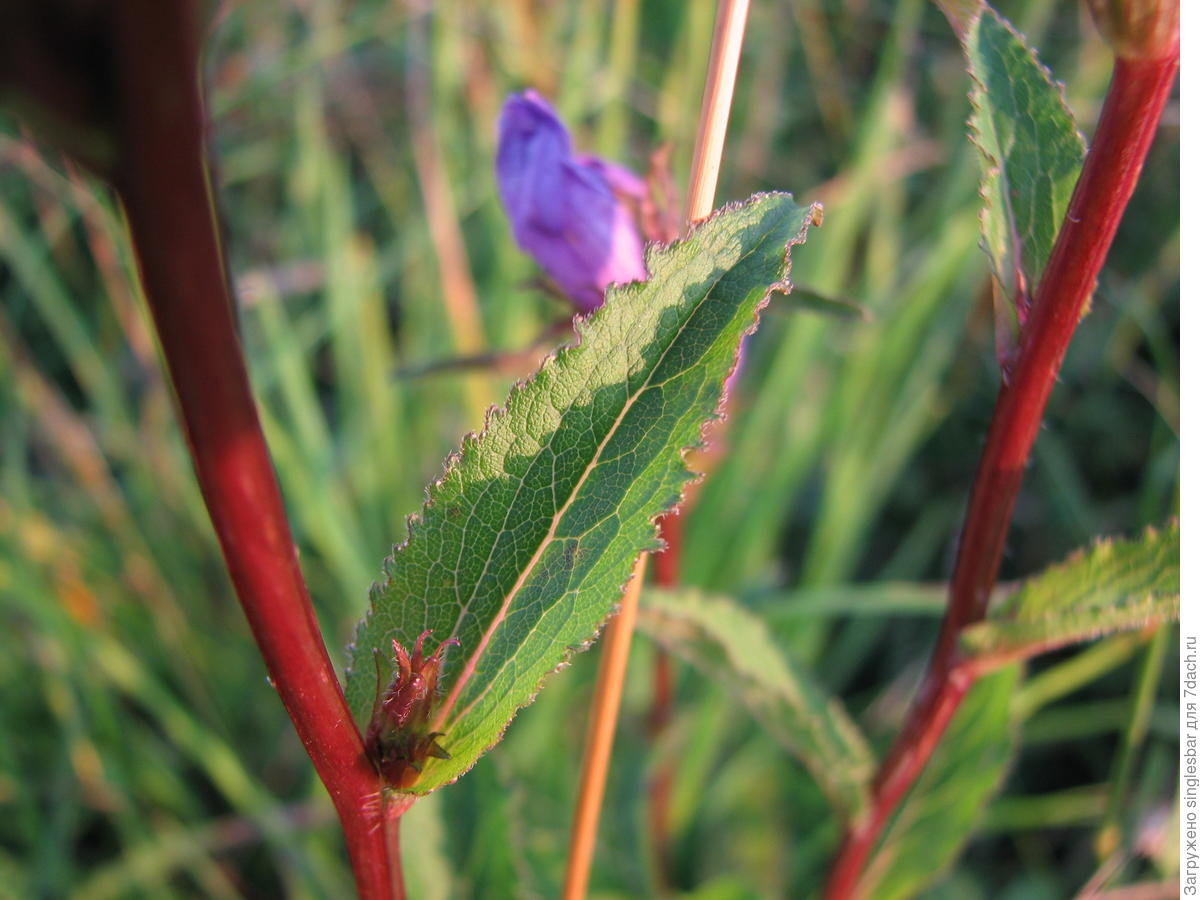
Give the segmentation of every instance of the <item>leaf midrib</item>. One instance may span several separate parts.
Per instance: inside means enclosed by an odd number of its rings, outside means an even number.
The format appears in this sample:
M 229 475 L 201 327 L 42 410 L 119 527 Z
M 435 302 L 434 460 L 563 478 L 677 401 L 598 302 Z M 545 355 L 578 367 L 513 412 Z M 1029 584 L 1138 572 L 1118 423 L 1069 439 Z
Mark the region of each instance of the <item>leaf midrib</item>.
M 647 367 L 645 376 L 634 392 L 632 392 L 593 454 L 568 496 L 555 512 L 545 535 L 505 596 L 499 608 L 441 704 L 431 726 L 431 731 L 439 731 L 457 724 L 470 712 L 479 698 L 474 700 L 456 715 L 448 727 L 446 723 L 457 700 L 476 671 L 478 663 L 507 614 L 509 608 L 557 535 L 557 530 L 566 511 L 571 508 L 614 435 L 624 422 L 629 410 L 643 394 L 662 364 L 667 355 L 684 333 L 692 319 L 717 288 L 775 232 L 773 227 L 762 235 L 752 247 L 743 250 L 734 264 L 725 270 L 693 304 L 685 319 L 677 327 L 670 341 L 665 345 L 652 366 Z

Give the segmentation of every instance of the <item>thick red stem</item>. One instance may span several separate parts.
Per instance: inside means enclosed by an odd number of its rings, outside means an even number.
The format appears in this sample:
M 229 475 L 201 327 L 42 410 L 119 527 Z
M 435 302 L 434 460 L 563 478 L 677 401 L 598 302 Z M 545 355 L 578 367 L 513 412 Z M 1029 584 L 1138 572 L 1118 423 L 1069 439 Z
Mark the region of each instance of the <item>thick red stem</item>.
M 1155 60 L 1118 60 L 1096 133 L 1059 234 L 1034 298 L 1031 317 L 1023 332 L 1015 364 L 1000 391 L 971 496 L 949 595 L 949 604 L 930 666 L 908 719 L 877 776 L 869 815 L 845 836 L 826 888 L 826 897 L 835 900 L 859 897 L 861 876 L 882 829 L 928 761 L 974 678 L 958 654 L 959 637 L 966 626 L 983 618 L 997 575 L 1019 488 L 1052 389 L 1072 335 L 1090 297 L 1121 218 L 1134 189 L 1176 75 L 1179 54 L 1177 41 L 1171 54 Z
M 299 567 L 285 511 L 255 407 L 239 341 L 217 232 L 204 155 L 204 115 L 197 70 L 193 4 L 143 0 L 125 0 L 115 5 L 112 34 L 121 157 L 115 179 L 129 221 L 147 299 L 156 324 L 197 475 L 231 578 L 269 673 L 302 742 L 332 798 L 344 828 L 360 897 L 380 900 L 403 895 L 391 882 L 398 861 L 389 858 L 378 797 L 380 779 L 368 760 L 323 642 Z

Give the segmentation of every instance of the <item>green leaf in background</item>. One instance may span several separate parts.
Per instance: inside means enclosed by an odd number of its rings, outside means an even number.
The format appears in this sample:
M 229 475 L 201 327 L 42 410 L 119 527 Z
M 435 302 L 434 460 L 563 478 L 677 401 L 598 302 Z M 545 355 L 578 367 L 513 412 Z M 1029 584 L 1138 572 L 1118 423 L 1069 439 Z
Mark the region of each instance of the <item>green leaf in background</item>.
M 410 647 L 425 628 L 438 640 L 455 636 L 461 645 L 450 648 L 440 682 L 445 695 L 430 724 L 451 759 L 428 761 L 412 790 L 422 794 L 456 779 L 496 742 L 518 709 L 530 701 L 548 672 L 562 664 L 572 650 L 589 643 L 612 610 L 639 552 L 657 547 L 655 517 L 675 505 L 690 475 L 681 454 L 700 442 L 702 425 L 716 416 L 739 343 L 771 291 L 786 288 L 792 245 L 802 242 L 813 212 L 799 209 L 786 194 L 770 194 L 727 208 L 703 223 L 686 241 L 648 253 L 649 281 L 611 291 L 603 309 L 578 324 L 579 342 L 552 357 L 534 377 L 513 389 L 506 408 L 489 414 L 483 434 L 468 436 L 429 490 L 423 513 L 410 521 L 408 541 L 385 562 L 385 580 L 371 591 L 371 610 L 357 631 L 347 683 L 348 702 L 360 723 L 368 719 L 377 692 L 376 653 L 389 660 L 392 638 Z
M 825 585 L 751 595 L 747 599 L 758 607 L 773 632 L 780 628 L 793 629 L 811 624 L 814 619 L 843 616 L 867 618 L 880 618 L 892 616 L 938 617 L 944 614 L 947 600 L 947 584 L 938 582 L 877 581 Z
M 984 201 L 981 217 L 984 245 L 1002 292 L 1012 308 L 1024 312 L 1039 281 L 1067 209 L 1085 154 L 1085 143 L 1064 100 L 1062 89 L 1015 29 L 986 4 L 943 1 L 940 5 L 961 39 L 974 86 L 970 94 L 973 111 L 970 125 L 985 168 L 980 192 Z
M 903 900 L 916 895 L 942 876 L 963 849 L 988 804 L 999 789 L 1010 764 L 1015 745 L 1011 701 L 1022 674 L 1019 665 L 1011 665 L 978 681 L 967 695 L 927 767 L 893 821 L 862 880 L 862 896 L 878 900 Z
M 825 692 L 810 675 L 793 668 L 773 640 L 763 620 L 725 598 L 704 595 L 696 591 L 667 591 L 647 589 L 638 624 L 659 642 L 726 687 L 785 748 L 805 764 L 843 819 L 852 821 L 866 809 L 875 765 L 868 744 L 839 701 Z
M 448 859 L 446 819 L 441 801 L 444 795 L 439 795 L 425 799 L 408 811 L 401 851 L 407 891 L 426 900 L 450 900 L 454 895 L 454 870 Z
M 862 321 L 871 321 L 871 312 L 863 306 L 846 299 L 830 296 L 805 286 L 795 285 L 789 294 L 778 299 L 771 307 L 772 312 L 812 312 L 843 319 Z
M 965 630 L 962 641 L 970 656 L 1003 660 L 1029 655 L 1122 630 L 1138 629 L 1179 619 L 1180 569 L 1179 522 L 1174 521 L 1161 530 L 1149 529 L 1139 538 L 1127 540 L 1104 539 L 1026 582 L 1020 590 L 994 609 L 987 620 Z
M 451 792 L 437 792 L 414 804 L 406 817 L 430 803 L 438 804 L 444 825 L 452 827 L 453 841 L 445 846 L 444 864 L 454 873 L 454 888 L 449 895 L 454 900 L 470 897 L 474 900 L 534 900 L 541 895 L 535 886 L 535 875 L 527 855 L 527 813 L 525 808 L 528 788 L 497 763 L 498 755 L 491 755 L 476 766 L 469 781 Z M 412 822 L 406 819 L 404 828 L 412 830 Z M 426 897 L 410 889 L 410 896 Z M 409 872 L 407 856 L 405 862 L 406 880 Z

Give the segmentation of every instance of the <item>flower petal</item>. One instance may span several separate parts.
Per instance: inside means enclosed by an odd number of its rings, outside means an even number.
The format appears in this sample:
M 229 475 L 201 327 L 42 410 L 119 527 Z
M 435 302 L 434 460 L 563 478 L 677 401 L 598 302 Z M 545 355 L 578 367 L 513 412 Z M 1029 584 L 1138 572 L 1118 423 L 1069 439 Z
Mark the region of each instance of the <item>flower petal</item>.
M 569 134 L 548 103 L 531 90 L 509 97 L 500 116 L 496 169 L 501 198 L 518 245 L 531 255 L 580 310 L 588 313 L 602 304 L 606 285 L 645 279 L 644 239 L 621 197 L 637 198 L 645 194 L 644 182 L 628 170 L 593 156 L 572 156 Z

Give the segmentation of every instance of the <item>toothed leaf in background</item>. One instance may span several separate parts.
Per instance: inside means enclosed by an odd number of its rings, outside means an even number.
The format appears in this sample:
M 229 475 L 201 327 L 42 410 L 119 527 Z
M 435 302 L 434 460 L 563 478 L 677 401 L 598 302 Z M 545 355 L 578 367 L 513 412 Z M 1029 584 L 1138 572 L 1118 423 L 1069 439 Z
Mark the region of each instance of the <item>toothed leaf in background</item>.
M 1134 630 L 1179 619 L 1180 593 L 1180 549 L 1179 526 L 1176 520 L 1160 530 L 1149 529 L 1139 538 L 1127 540 L 1103 539 L 1027 581 L 1022 588 L 991 612 L 989 619 L 969 628 L 963 635 L 964 648 L 970 655 L 1002 658 L 1028 655 L 1123 630 Z
M 963 4 L 944 1 L 940 4 L 960 35 L 973 85 L 970 96 L 973 112 L 969 123 L 983 162 L 981 223 L 984 247 L 1009 310 L 997 310 L 1003 324 L 1016 315 L 1018 322 L 1039 281 L 1064 218 L 1082 163 L 1086 147 L 1058 84 L 1016 30 L 986 4 L 980 4 L 968 15 Z
M 649 251 L 649 281 L 611 290 L 603 309 L 577 324 L 578 345 L 561 351 L 528 381 L 514 388 L 504 409 L 490 415 L 481 435 L 469 435 L 429 491 L 423 513 L 411 521 L 408 539 L 385 563 L 384 580 L 372 590 L 370 611 L 356 632 L 346 694 L 359 723 L 368 720 L 377 690 L 376 653 L 388 660 L 392 638 L 409 647 L 423 630 L 431 629 L 437 641 L 453 636 L 462 644 L 448 649 L 441 680 L 443 698 L 430 723 L 450 759 L 428 759 L 411 791 L 424 794 L 457 778 L 497 741 L 515 713 L 536 694 L 545 676 L 593 638 L 618 601 L 638 553 L 658 546 L 654 517 L 674 506 L 690 476 L 681 453 L 701 443 L 701 425 L 715 417 L 743 335 L 752 328 L 769 291 L 786 283 L 790 248 L 803 239 L 812 215 L 785 195 L 772 193 L 720 211 L 679 244 Z
M 866 809 L 875 765 L 868 744 L 837 698 L 830 696 L 810 675 L 791 665 L 772 637 L 762 619 L 727 599 L 691 591 L 647 590 L 638 625 L 672 652 L 686 659 L 701 673 L 723 685 L 790 753 L 805 765 L 843 819 L 852 823 Z

